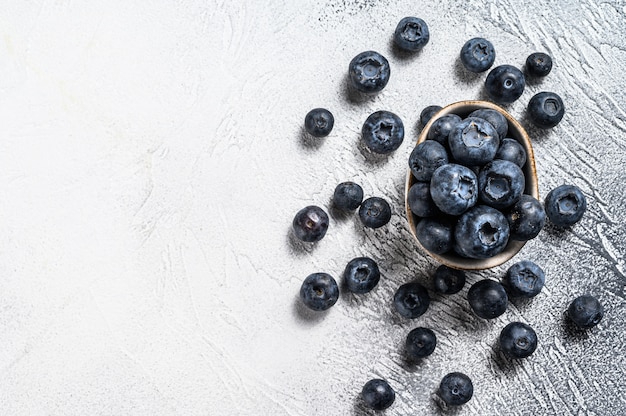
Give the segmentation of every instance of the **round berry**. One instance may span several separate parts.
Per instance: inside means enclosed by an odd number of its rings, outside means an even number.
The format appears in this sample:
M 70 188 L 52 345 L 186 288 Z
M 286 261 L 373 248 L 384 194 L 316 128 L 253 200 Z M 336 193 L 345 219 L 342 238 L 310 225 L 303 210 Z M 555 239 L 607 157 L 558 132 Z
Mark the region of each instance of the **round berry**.
M 391 208 L 387 201 L 379 197 L 371 197 L 363 201 L 359 209 L 359 216 L 364 226 L 371 228 L 378 228 L 387 224 L 391 218 Z
M 485 84 L 485 88 L 488 95 L 496 102 L 502 104 L 508 104 L 517 100 L 523 93 L 525 86 L 525 79 L 523 73 L 517 68 L 510 65 L 500 65 L 491 70 L 486 79 Z
M 544 205 L 547 216 L 554 225 L 558 227 L 568 227 L 573 225 L 581 219 L 586 209 L 586 198 L 580 189 L 573 185 L 561 185 L 549 192 L 544 201 Z
M 395 392 L 385 380 L 379 379 L 372 379 L 365 384 L 362 390 L 362 397 L 366 406 L 374 410 L 383 410 L 391 406 L 395 400 Z
M 540 92 L 532 97 L 527 106 L 527 112 L 532 123 L 538 127 L 546 129 L 556 126 L 562 119 L 565 112 L 565 108 L 562 99 L 558 94 L 551 92 Z
M 430 297 L 426 288 L 417 282 L 412 282 L 401 285 L 395 293 L 393 303 L 395 308 L 400 315 L 406 318 L 416 318 L 425 313 L 429 306 L 430 302 Z
M 427 139 L 436 141 L 445 146 L 447 145 L 449 135 L 456 125 L 462 121 L 462 120 L 458 115 L 454 114 L 448 114 L 440 117 L 433 122 L 428 131 Z
M 519 166 L 512 162 L 504 160 L 493 160 L 485 165 L 480 171 L 478 178 L 478 183 L 479 199 L 484 203 L 495 208 L 500 209 L 509 207 L 517 202 L 523 193 L 525 188 L 525 178 L 523 173 Z
M 409 166 L 414 176 L 418 181 L 429 182 L 431 179 L 433 172 L 439 167 L 448 163 L 448 155 L 446 149 L 438 142 L 431 140 L 426 140 L 416 146 L 411 153 L 409 159 Z
M 388 60 L 383 56 L 377 52 L 373 51 L 366 51 L 359 54 L 352 59 L 349 65 L 349 77 L 351 85 L 358 91 L 368 94 L 372 94 L 380 92 L 388 83 L 390 76 L 390 66 Z
M 410 331 L 406 339 L 405 348 L 408 360 L 417 361 L 432 354 L 435 349 L 437 342 L 435 333 L 427 328 L 419 327 Z
M 506 138 L 500 141 L 500 145 L 496 154 L 495 159 L 506 160 L 514 163 L 521 168 L 525 164 L 527 159 L 527 155 L 525 150 L 523 146 L 516 140 L 511 138 Z
M 474 117 L 483 119 L 490 123 L 494 127 L 498 133 L 498 136 L 501 140 L 506 137 L 508 130 L 508 121 L 504 115 L 500 112 L 493 109 L 486 108 L 482 108 L 474 111 L 469 114 L 468 118 Z
M 378 283 L 380 279 L 380 272 L 377 264 L 373 259 L 366 257 L 359 257 L 351 260 L 345 268 L 343 276 L 348 289 L 353 293 L 360 294 L 366 293 L 372 290 Z
M 295 235 L 297 238 L 305 242 L 315 242 L 321 240 L 326 234 L 329 224 L 329 218 L 326 212 L 321 207 L 311 205 L 304 208 L 297 212 L 295 216 L 292 224 Z
M 333 199 L 334 206 L 339 209 L 345 211 L 352 211 L 356 209 L 361 205 L 363 198 L 363 190 L 361 186 L 353 182 L 344 182 L 337 185 L 334 192 Z
M 475 166 L 482 165 L 494 159 L 500 144 L 499 136 L 495 128 L 487 121 L 481 118 L 467 118 L 455 126 L 449 135 L 448 142 L 452 156 L 459 163 L 469 166 Z
M 392 152 L 399 148 L 404 138 L 404 128 L 402 120 L 394 113 L 387 111 L 377 111 L 369 116 L 366 120 L 362 128 L 362 139 L 367 147 L 374 153 L 383 154 L 387 154 Z
M 456 253 L 464 257 L 474 259 L 483 259 L 492 257 L 504 250 L 508 242 L 510 234 L 509 226 L 505 216 L 498 209 L 483 205 L 477 205 L 461 215 L 454 230 L 454 249 Z
M 449 295 L 457 293 L 464 287 L 466 280 L 466 275 L 464 271 L 456 269 L 454 269 L 444 265 L 440 265 L 436 270 L 433 279 L 433 284 L 436 292 Z
M 537 347 L 538 341 L 536 333 L 530 326 L 521 322 L 511 322 L 502 329 L 499 338 L 500 349 L 510 358 L 519 359 L 526 358 L 533 354 Z
M 474 38 L 467 41 L 463 46 L 460 53 L 460 59 L 466 69 L 472 72 L 477 73 L 483 72 L 489 69 L 494 63 L 496 55 L 495 50 L 491 42 L 483 38 Z
M 305 118 L 305 128 L 308 133 L 316 137 L 324 137 L 330 134 L 334 125 L 334 118 L 332 114 L 329 110 L 322 108 L 315 108 L 308 113 Z
M 508 298 L 504 287 L 499 283 L 492 280 L 484 279 L 471 286 L 467 296 L 470 306 L 476 315 L 485 319 L 493 319 L 503 314 L 506 310 L 508 303 Z
M 530 195 L 524 194 L 520 198 L 506 214 L 506 217 L 509 224 L 511 236 L 511 240 L 520 241 L 526 241 L 535 238 L 544 226 L 546 219 L 546 214 L 543 205 L 537 199 Z
M 528 74 L 534 77 L 543 77 L 549 74 L 552 68 L 553 63 L 551 57 L 545 53 L 540 52 L 536 52 L 531 54 L 527 57 L 526 64 L 526 69 Z
M 401 49 L 407 51 L 417 51 L 423 48 L 429 41 L 429 30 L 425 21 L 416 17 L 404 17 L 398 24 L 395 30 L 393 39 L 396 45 Z
M 425 249 L 436 254 L 443 254 L 452 250 L 454 244 L 453 223 L 444 217 L 440 218 L 424 218 L 417 223 L 415 233 L 418 240 Z
M 471 379 L 465 374 L 458 372 L 454 372 L 446 375 L 442 380 L 439 386 L 438 393 L 439 397 L 448 405 L 455 406 L 461 405 L 466 403 L 473 397 L 473 385 Z
M 446 164 L 434 171 L 430 183 L 430 188 L 431 196 L 435 204 L 442 212 L 452 215 L 460 215 L 475 204 L 478 198 L 478 181 L 473 171 L 464 166 L 456 164 Z
M 509 291 L 512 297 L 519 297 L 530 298 L 539 294 L 543 287 L 545 282 L 545 274 L 542 268 L 533 262 L 528 260 L 524 260 L 512 265 L 507 271 L 503 279 L 503 284 Z
M 594 297 L 590 295 L 583 295 L 573 300 L 569 306 L 568 311 L 569 318 L 579 327 L 585 329 L 596 326 L 600 322 L 604 315 L 604 309 L 601 303 Z
M 430 182 L 415 182 L 409 189 L 407 196 L 407 200 L 412 213 L 419 217 L 429 217 L 434 216 L 440 213 L 433 201 L 430 192 Z
M 431 105 L 426 107 L 425 107 L 420 114 L 420 122 L 422 126 L 425 126 L 430 120 L 438 111 L 442 109 L 442 107 L 437 105 Z
M 326 273 L 313 273 L 306 278 L 303 282 L 300 291 L 300 296 L 304 304 L 309 308 L 316 311 L 323 311 L 328 309 L 334 305 L 337 301 L 339 296 L 339 288 L 334 278 Z

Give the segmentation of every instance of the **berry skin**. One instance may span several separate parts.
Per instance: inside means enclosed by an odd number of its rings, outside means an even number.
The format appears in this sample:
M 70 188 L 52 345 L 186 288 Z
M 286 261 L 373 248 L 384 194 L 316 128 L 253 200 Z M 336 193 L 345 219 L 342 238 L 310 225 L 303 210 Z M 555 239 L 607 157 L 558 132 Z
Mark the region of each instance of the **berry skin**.
M 380 154 L 387 154 L 396 150 L 402 144 L 404 137 L 404 128 L 402 120 L 394 113 L 387 111 L 377 111 L 369 116 L 366 120 L 362 128 L 362 138 L 365 144 L 372 152 Z
M 416 226 L 416 236 L 421 245 L 427 250 L 436 254 L 442 254 L 451 250 L 454 244 L 453 235 L 453 226 L 452 222 L 444 218 L 423 218 Z
M 454 372 L 446 375 L 442 380 L 439 387 L 438 392 L 439 397 L 448 405 L 455 406 L 461 405 L 466 403 L 473 397 L 473 385 L 471 379 L 465 374 L 458 372 Z
M 548 55 L 539 51 L 528 56 L 526 62 L 526 70 L 528 74 L 534 77 L 543 77 L 549 74 L 552 68 L 552 58 Z
M 485 88 L 488 95 L 496 102 L 502 104 L 508 104 L 517 100 L 523 93 L 525 86 L 525 79 L 523 73 L 517 68 L 510 65 L 500 65 L 491 70 L 485 81 Z
M 604 309 L 601 303 L 594 297 L 590 295 L 582 295 L 571 302 L 568 309 L 568 315 L 572 322 L 581 328 L 585 329 L 594 327 L 600 322 L 604 315 Z
M 321 240 L 326 234 L 329 224 L 329 218 L 326 212 L 321 208 L 317 206 L 308 206 L 298 211 L 294 218 L 292 225 L 296 237 L 302 241 L 307 242 L 315 242 Z
M 398 24 L 395 30 L 393 39 L 396 45 L 401 49 L 407 51 L 419 51 L 429 42 L 429 30 L 425 21 L 416 17 L 404 17 Z
M 448 295 L 458 293 L 464 287 L 466 280 L 466 275 L 464 271 L 452 268 L 442 265 L 437 268 L 433 277 L 433 284 L 436 292 Z
M 496 55 L 495 50 L 491 42 L 483 38 L 474 38 L 467 41 L 461 49 L 460 56 L 461 61 L 466 69 L 472 72 L 477 73 L 483 72 L 489 69 L 494 63 Z
M 362 397 L 366 406 L 374 410 L 383 410 L 391 406 L 395 400 L 395 392 L 385 380 L 379 379 L 372 379 L 365 384 L 362 390 Z
M 527 112 L 531 121 L 538 127 L 546 129 L 556 126 L 562 119 L 565 112 L 565 108 L 561 97 L 555 93 L 551 92 L 540 92 L 531 98 L 527 107 Z
M 520 241 L 527 241 L 537 236 L 545 224 L 546 218 L 546 214 L 543 205 L 536 199 L 533 196 L 524 194 L 520 198 L 518 202 L 506 213 L 506 217 L 509 224 L 511 235 L 511 240 Z
M 345 268 L 343 276 L 347 286 L 350 291 L 357 294 L 363 294 L 371 291 L 378 283 L 380 279 L 380 272 L 377 264 L 373 259 L 366 257 L 359 257 L 351 260 Z
M 334 124 L 334 118 L 332 114 L 329 110 L 321 108 L 315 108 L 308 113 L 305 118 L 305 128 L 308 133 L 315 137 L 324 137 L 329 135 L 333 128 Z
M 503 284 L 508 290 L 512 297 L 518 297 L 531 298 L 539 294 L 543 287 L 545 282 L 545 274 L 542 268 L 533 262 L 528 260 L 523 260 L 511 266 L 507 271 L 503 279 Z
M 562 228 L 572 226 L 580 220 L 586 210 L 586 198 L 580 189 L 573 185 L 561 185 L 549 192 L 544 201 L 544 207 L 547 216 L 554 225 Z
M 337 301 L 339 296 L 339 288 L 334 278 L 326 273 L 313 273 L 306 278 L 303 282 L 300 291 L 300 296 L 304 304 L 309 308 L 315 311 L 323 311 L 328 309 L 334 305 Z
M 495 128 L 487 121 L 481 118 L 467 118 L 455 126 L 449 135 L 448 142 L 453 158 L 459 163 L 469 166 L 475 166 L 484 164 L 494 159 L 500 144 L 499 136 Z
M 530 326 L 521 322 L 511 322 L 502 329 L 499 338 L 500 349 L 509 357 L 515 359 L 519 359 L 526 358 L 534 353 L 537 347 L 538 341 L 536 333 Z
M 526 162 L 527 158 L 526 152 L 524 148 L 517 140 L 510 138 L 506 138 L 500 141 L 500 146 L 496 154 L 495 159 L 506 160 L 514 163 L 521 168 L 523 167 Z
M 498 137 L 501 139 L 505 138 L 508 131 L 508 122 L 506 118 L 503 114 L 498 111 L 491 109 L 486 108 L 482 108 L 474 111 L 468 115 L 468 118 L 473 117 L 484 119 L 488 122 L 495 128 L 498 133 Z
M 426 107 L 425 107 L 420 114 L 420 122 L 422 126 L 425 126 L 430 120 L 438 111 L 442 109 L 442 107 L 437 105 L 431 105 Z
M 359 216 L 364 226 L 371 228 L 378 228 L 387 224 L 391 218 L 391 209 L 387 201 L 379 197 L 371 197 L 363 201 L 359 209 Z
M 349 77 L 351 85 L 357 90 L 363 93 L 370 94 L 374 94 L 380 92 L 388 83 L 390 76 L 390 68 L 388 60 L 380 54 L 374 51 L 366 51 L 359 54 L 352 59 L 349 65 Z
M 440 167 L 434 172 L 430 182 L 430 190 L 432 198 L 436 206 L 443 212 L 452 215 L 459 215 L 475 204 L 478 198 L 478 181 L 473 171 L 464 166 L 456 164 L 447 164 Z
M 504 287 L 498 282 L 492 280 L 484 279 L 471 286 L 468 292 L 467 296 L 470 306 L 476 315 L 485 319 L 493 319 L 503 314 L 506 310 L 508 303 L 508 298 Z
M 425 287 L 415 281 L 401 285 L 395 293 L 393 303 L 395 308 L 400 315 L 406 318 L 416 318 L 425 313 L 429 306 L 430 302 L 430 297 Z
M 337 185 L 334 192 L 333 199 L 334 206 L 339 209 L 345 211 L 352 211 L 356 209 L 361 205 L 363 198 L 363 190 L 361 186 L 353 182 L 344 182 Z
M 409 157 L 409 166 L 414 177 L 419 181 L 426 182 L 430 182 L 433 172 L 439 167 L 448 163 L 448 155 L 446 149 L 442 145 L 435 141 L 431 140 L 425 140 L 414 148 Z
M 430 182 L 415 182 L 409 189 L 407 196 L 407 200 L 412 213 L 419 217 L 431 217 L 439 214 L 440 212 L 432 200 L 430 193 Z
M 480 171 L 478 178 L 478 183 L 479 199 L 484 203 L 495 208 L 500 209 L 506 208 L 514 204 L 519 200 L 525 189 L 525 177 L 520 167 L 513 163 L 505 160 L 493 160 L 485 165 Z
M 437 341 L 435 333 L 427 328 L 419 327 L 410 331 L 406 338 L 405 347 L 407 358 L 411 361 L 417 361 L 432 354 L 435 349 Z
M 448 114 L 441 117 L 434 121 L 429 130 L 427 135 L 427 139 L 436 141 L 445 146 L 447 145 L 450 132 L 454 129 L 456 125 L 463 120 L 457 115 L 453 114 Z
M 489 258 L 503 251 L 507 244 L 510 236 L 510 231 L 508 223 L 504 215 L 496 209 L 485 205 L 477 205 L 461 215 L 455 227 L 454 236 L 455 241 L 454 250 L 461 256 L 474 259 L 482 259 Z

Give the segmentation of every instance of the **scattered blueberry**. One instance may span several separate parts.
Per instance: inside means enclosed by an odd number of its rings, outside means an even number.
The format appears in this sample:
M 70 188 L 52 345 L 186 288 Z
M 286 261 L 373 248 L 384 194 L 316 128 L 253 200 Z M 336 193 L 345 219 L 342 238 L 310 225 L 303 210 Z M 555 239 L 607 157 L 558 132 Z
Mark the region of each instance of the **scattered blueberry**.
M 371 197 L 363 201 L 359 209 L 359 216 L 364 226 L 371 228 L 378 228 L 387 224 L 391 218 L 391 209 L 387 201 L 379 197 Z
M 554 225 L 561 228 L 572 226 L 580 220 L 586 210 L 586 198 L 580 189 L 573 185 L 561 185 L 549 192 L 544 201 L 544 205 L 547 216 Z
M 528 74 L 534 77 L 543 77 L 549 74 L 552 68 L 552 58 L 548 55 L 544 53 L 540 52 L 535 52 L 528 56 L 526 62 L 526 69 Z
M 363 198 L 363 190 L 361 186 L 353 182 L 344 182 L 337 185 L 334 192 L 333 199 L 334 206 L 340 210 L 349 211 L 355 210 L 361 205 Z
M 479 199 L 484 203 L 495 208 L 500 209 L 509 207 L 517 202 L 523 193 L 525 188 L 525 178 L 523 172 L 519 166 L 512 162 L 505 160 L 493 160 L 485 165 L 481 170 L 478 176 L 478 181 Z
M 486 79 L 485 84 L 486 93 L 497 103 L 506 104 L 516 101 L 523 93 L 525 86 L 525 79 L 523 73 L 517 68 L 510 65 L 500 65 L 491 70 Z
M 459 218 L 454 231 L 454 238 L 455 242 L 454 249 L 461 256 L 474 259 L 483 259 L 491 257 L 503 251 L 507 244 L 509 239 L 510 231 L 508 223 L 504 215 L 496 209 L 485 205 L 477 205 L 466 212 Z
M 496 154 L 495 159 L 506 160 L 514 163 L 521 168 L 523 167 L 526 162 L 527 158 L 526 150 L 524 148 L 517 140 L 510 138 L 506 138 L 500 141 L 500 146 Z
M 544 226 L 546 219 L 546 214 L 543 205 L 537 199 L 530 195 L 525 194 L 520 197 L 518 202 L 506 213 L 506 217 L 509 224 L 511 234 L 510 239 L 518 241 L 526 241 L 535 238 Z
M 445 218 L 424 218 L 419 221 L 416 226 L 416 236 L 421 245 L 427 250 L 436 254 L 442 254 L 452 250 L 454 242 L 453 227 L 452 222 L 448 220 Z
M 332 114 L 329 110 L 322 108 L 315 108 L 308 113 L 305 118 L 305 128 L 307 132 L 315 137 L 324 137 L 330 134 L 334 125 L 334 118 Z
M 369 116 L 366 120 L 362 128 L 362 138 L 369 149 L 374 153 L 385 154 L 391 153 L 399 147 L 403 141 L 404 137 L 404 128 L 402 120 L 394 113 L 387 111 L 377 111 Z
M 439 387 L 438 392 L 439 397 L 448 405 L 455 406 L 461 405 L 466 403 L 473 397 L 473 385 L 471 379 L 465 374 L 458 372 L 454 372 L 446 375 L 442 380 Z
M 377 52 L 373 51 L 366 51 L 359 54 L 352 59 L 349 65 L 349 76 L 351 85 L 357 90 L 364 93 L 371 94 L 380 92 L 388 83 L 390 76 L 390 68 L 388 60 L 383 56 Z
M 407 51 L 417 51 L 423 48 L 429 41 L 429 30 L 425 21 L 416 17 L 406 17 L 401 19 L 395 30 L 393 39 L 396 45 L 401 49 Z
M 398 313 L 405 318 L 416 318 L 425 313 L 429 306 L 430 302 L 430 297 L 425 287 L 415 281 L 401 285 L 395 293 L 393 303 Z
M 476 176 L 473 171 L 464 166 L 456 164 L 447 164 L 438 168 L 433 174 L 430 184 L 430 190 L 432 198 L 436 206 L 443 212 L 452 215 L 458 215 L 464 212 L 475 204 L 478 198 L 478 182 Z
M 334 278 L 326 273 L 313 273 L 306 278 L 303 282 L 300 291 L 300 296 L 304 304 L 309 308 L 316 311 L 323 311 L 328 309 L 334 305 L 337 301 L 339 296 L 339 288 Z
M 573 300 L 569 306 L 568 311 L 569 318 L 579 327 L 585 329 L 596 326 L 600 322 L 604 315 L 604 309 L 602 305 L 594 296 L 588 295 L 582 295 Z
M 353 293 L 360 294 L 366 293 L 372 290 L 378 283 L 380 279 L 380 272 L 377 264 L 373 259 L 366 257 L 357 257 L 350 261 L 345 268 L 343 276 L 348 289 Z
M 530 298 L 539 294 L 543 287 L 545 282 L 545 274 L 542 268 L 533 262 L 528 260 L 524 260 L 512 265 L 507 271 L 503 279 L 503 284 L 508 290 L 512 297 L 521 297 Z
M 419 217 L 430 217 L 440 213 L 433 201 L 430 192 L 430 182 L 415 182 L 409 189 L 407 196 L 407 199 L 411 212 Z
M 472 72 L 477 73 L 483 72 L 489 69 L 494 63 L 496 54 L 493 46 L 491 42 L 483 38 L 474 38 L 467 41 L 461 49 L 460 56 L 461 61 L 466 69 Z
M 499 338 L 500 349 L 510 358 L 519 359 L 526 358 L 533 354 L 537 347 L 538 341 L 536 333 L 530 326 L 521 322 L 511 322 L 502 329 Z
M 442 109 L 442 107 L 437 105 L 431 105 L 426 107 L 425 107 L 420 114 L 420 122 L 422 126 L 425 126 L 430 120 L 438 111 Z
M 471 308 L 477 316 L 486 319 L 493 319 L 503 314 L 506 310 L 508 303 L 508 298 L 504 287 L 498 282 L 492 280 L 484 279 L 471 286 L 468 292 L 467 297 Z
M 508 121 L 504 115 L 500 112 L 493 109 L 486 108 L 482 108 L 474 111 L 469 114 L 468 118 L 474 117 L 483 119 L 487 121 L 495 128 L 498 133 L 498 136 L 501 140 L 506 137 L 508 130 Z
M 563 118 L 565 110 L 563 102 L 560 96 L 552 92 L 540 92 L 531 98 L 527 106 L 527 110 L 530 120 L 538 127 L 546 129 L 556 126 Z
M 433 277 L 433 284 L 436 292 L 448 295 L 457 293 L 464 287 L 466 280 L 466 275 L 464 271 L 456 269 L 454 269 L 444 265 L 440 265 L 436 270 Z
M 409 158 L 409 166 L 414 176 L 418 181 L 429 182 L 431 179 L 433 172 L 439 167 L 448 163 L 448 155 L 444 146 L 433 140 L 426 140 L 414 147 Z
M 385 380 L 379 379 L 372 379 L 365 384 L 362 390 L 362 397 L 366 406 L 374 410 L 383 410 L 391 406 L 395 400 L 395 392 L 389 384 Z
M 454 114 L 448 114 L 443 116 L 442 116 L 435 120 L 430 127 L 427 134 L 427 139 L 436 141 L 445 146 L 448 142 L 448 138 L 450 133 L 455 127 L 462 119 L 458 115 Z
M 411 361 L 417 361 L 432 354 L 435 349 L 437 341 L 435 333 L 431 329 L 419 327 L 410 331 L 406 338 L 405 347 L 407 358 Z
M 329 218 L 326 212 L 321 207 L 311 205 L 304 208 L 297 212 L 295 216 L 292 224 L 294 231 L 296 237 L 305 242 L 315 242 L 321 240 L 326 234 L 329 224 Z
M 500 144 L 499 136 L 495 128 L 487 120 L 480 118 L 467 118 L 455 126 L 449 135 L 448 142 L 453 158 L 458 162 L 468 166 L 482 165 L 494 159 Z

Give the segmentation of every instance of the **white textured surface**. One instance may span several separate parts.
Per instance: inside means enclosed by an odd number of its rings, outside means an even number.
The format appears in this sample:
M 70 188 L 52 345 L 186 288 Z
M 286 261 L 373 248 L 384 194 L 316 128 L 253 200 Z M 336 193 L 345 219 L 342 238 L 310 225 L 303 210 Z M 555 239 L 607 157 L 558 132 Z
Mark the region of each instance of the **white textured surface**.
M 389 415 L 440 413 L 430 396 L 444 373 L 463 370 L 475 380 L 475 398 L 452 415 L 612 415 L 624 413 L 625 354 L 626 204 L 623 175 L 626 164 L 626 6 L 625 2 L 485 1 L 375 1 L 371 0 L 242 2 L 185 0 L 176 2 L 115 1 L 105 2 L 31 1 L 4 3 L 0 20 L 0 415 L 365 415 L 357 397 L 362 385 L 372 376 L 387 378 L 398 393 Z M 490 323 L 472 316 L 463 293 L 445 298 L 435 297 L 428 312 L 413 323 L 393 315 L 390 300 L 398 285 L 415 278 L 425 281 L 436 265 L 419 251 L 409 235 L 402 207 L 406 161 L 416 137 L 419 112 L 426 105 L 481 98 L 484 75 L 467 77 L 456 60 L 463 42 L 478 35 L 490 38 L 497 49 L 496 63 L 522 66 L 528 53 L 545 50 L 555 58 L 554 70 L 542 83 L 529 84 L 521 99 L 506 109 L 523 120 L 525 103 L 539 90 L 552 90 L 563 96 L 567 109 L 564 122 L 549 132 L 528 128 L 535 145 L 541 195 L 563 182 L 579 185 L 588 198 L 589 212 L 575 228 L 561 233 L 548 227 L 517 256 L 538 262 L 548 274 L 545 290 L 531 302 L 512 304 L 506 314 Z M 345 179 L 361 182 L 366 194 L 384 196 L 394 204 L 391 224 L 377 231 L 364 231 L 354 216 L 333 217 L 328 235 L 313 248 L 305 248 L 288 237 L 294 212 L 310 203 L 327 207 L 335 185 Z M 385 277 L 369 296 L 344 296 L 328 313 L 314 316 L 300 309 L 297 296 L 301 281 L 311 272 L 326 271 L 337 277 L 356 254 L 377 258 Z M 371 100 L 353 101 L 346 93 L 345 76 L 350 58 L 370 48 L 389 57 L 393 72 L 386 90 Z M 359 130 L 367 115 L 381 108 L 401 115 L 408 132 L 403 146 L 390 157 L 374 159 L 359 147 Z M 521 363 L 509 363 L 494 349 L 500 329 L 513 319 L 531 323 L 541 339 L 537 353 Z M 562 312 L 573 297 L 586 291 L 598 295 L 608 312 L 599 327 L 585 334 L 572 333 L 563 325 Z M 394 55 L 389 39 L 398 20 L 409 14 L 428 21 L 432 40 L 417 57 Z M 433 328 L 440 342 L 434 355 L 414 368 L 404 364 L 401 345 L 408 331 L 419 324 Z M 300 133 L 304 115 L 317 105 L 329 108 L 336 117 L 335 129 L 327 139 L 311 142 Z M 470 276 L 470 284 L 481 277 L 499 277 L 506 266 Z

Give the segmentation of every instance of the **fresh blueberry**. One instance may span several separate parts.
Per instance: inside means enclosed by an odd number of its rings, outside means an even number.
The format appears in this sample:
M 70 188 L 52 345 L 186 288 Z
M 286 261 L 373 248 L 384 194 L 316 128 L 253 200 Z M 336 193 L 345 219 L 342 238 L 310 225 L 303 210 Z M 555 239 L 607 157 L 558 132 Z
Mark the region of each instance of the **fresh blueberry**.
M 562 228 L 572 226 L 580 220 L 586 210 L 586 198 L 580 189 L 573 185 L 561 185 L 549 192 L 544 201 L 544 205 L 547 216 L 554 225 Z
M 542 268 L 533 262 L 528 260 L 523 260 L 511 266 L 507 271 L 503 279 L 503 284 L 508 290 L 512 297 L 519 297 L 530 298 L 536 296 L 543 288 L 545 281 L 545 274 Z
M 409 157 L 409 166 L 414 176 L 418 181 L 429 182 L 431 179 L 433 172 L 439 167 L 448 163 L 448 155 L 446 149 L 442 145 L 435 141 L 431 140 L 425 140 L 414 148 Z
M 417 223 L 416 228 L 416 236 L 421 245 L 427 250 L 436 254 L 442 254 L 451 250 L 454 244 L 453 235 L 453 223 L 444 217 L 442 218 L 424 218 Z
M 473 171 L 464 166 L 456 164 L 447 164 L 438 168 L 433 174 L 430 184 L 430 190 L 432 198 L 436 206 L 443 212 L 452 215 L 458 215 L 470 208 L 476 203 L 478 196 L 478 182 L 476 176 Z
M 361 186 L 353 182 L 344 182 L 337 185 L 334 192 L 333 199 L 334 206 L 340 210 L 349 211 L 355 210 L 361 205 L 364 194 Z
M 516 140 L 511 138 L 506 138 L 500 141 L 500 145 L 496 154 L 495 159 L 506 160 L 514 163 L 521 168 L 525 164 L 527 159 L 527 155 L 525 150 L 523 146 Z
M 368 94 L 372 94 L 380 92 L 388 83 L 390 76 L 390 68 L 388 60 L 383 56 L 377 52 L 373 51 L 366 51 L 359 54 L 352 59 L 349 65 L 349 76 L 351 85 L 358 91 Z
M 535 52 L 528 56 L 526 63 L 526 69 L 528 74 L 535 77 L 543 77 L 549 74 L 552 68 L 552 58 L 548 55 L 544 53 L 540 52 Z
M 416 17 L 404 17 L 398 24 L 395 30 L 393 39 L 396 45 L 401 49 L 407 51 L 417 51 L 423 48 L 429 41 L 429 30 L 425 21 Z
M 552 92 L 540 92 L 531 98 L 527 106 L 527 110 L 530 120 L 538 127 L 546 129 L 556 126 L 563 118 L 565 110 L 563 102 L 560 96 Z
M 315 242 L 321 240 L 326 234 L 329 224 L 329 218 L 326 212 L 321 208 L 317 206 L 308 206 L 298 211 L 293 220 L 292 226 L 296 237 L 305 242 Z
M 395 400 L 395 392 L 389 384 L 385 380 L 379 379 L 372 379 L 365 384 L 362 390 L 362 397 L 366 406 L 374 410 L 383 410 L 391 406 Z
M 454 269 L 444 265 L 440 265 L 436 270 L 433 279 L 435 291 L 441 294 L 454 294 L 459 292 L 464 287 L 466 280 L 466 275 L 464 271 L 456 269 Z
M 387 224 L 391 218 L 391 208 L 387 201 L 379 197 L 371 197 L 363 201 L 359 209 L 359 216 L 364 226 L 371 228 L 378 228 Z
M 438 393 L 439 397 L 448 405 L 453 406 L 461 405 L 466 403 L 473 397 L 473 385 L 471 379 L 465 374 L 458 372 L 454 372 L 446 375 L 442 380 L 439 386 Z
M 425 287 L 415 281 L 401 285 L 395 293 L 393 303 L 398 313 L 402 316 L 408 318 L 416 318 L 425 313 L 429 306 L 430 302 L 430 297 Z
M 523 73 L 517 68 L 510 65 L 500 65 L 491 70 L 486 79 L 485 84 L 486 91 L 491 98 L 497 103 L 506 104 L 516 101 L 523 93 L 525 86 L 525 79 Z
M 471 286 L 468 292 L 467 296 L 470 306 L 476 315 L 485 319 L 493 319 L 503 314 L 506 310 L 508 303 L 508 298 L 504 287 L 499 283 L 492 280 L 484 279 Z
M 461 215 L 456 225 L 454 233 L 455 244 L 454 249 L 461 256 L 474 259 L 483 259 L 491 257 L 503 251 L 507 244 L 509 239 L 510 231 L 508 223 L 504 215 L 499 211 L 491 207 L 483 205 L 477 205 Z
M 604 315 L 604 309 L 602 305 L 594 296 L 588 295 L 582 295 L 573 300 L 569 306 L 568 311 L 568 315 L 572 322 L 579 327 L 584 329 L 594 327 L 600 322 Z
M 481 170 L 478 176 L 478 181 L 479 199 L 484 203 L 495 208 L 500 209 L 509 207 L 517 202 L 523 193 L 525 188 L 525 177 L 520 167 L 514 163 L 506 160 L 493 160 L 485 165 Z
M 489 122 L 495 128 L 498 133 L 498 137 L 501 139 L 505 138 L 508 131 L 508 121 L 504 115 L 500 112 L 493 109 L 485 108 L 480 109 L 476 110 L 469 114 L 468 118 L 472 117 L 481 118 Z
M 306 278 L 303 282 L 300 291 L 300 296 L 304 304 L 309 308 L 316 311 L 323 311 L 328 309 L 334 305 L 337 301 L 339 296 L 339 288 L 334 278 L 326 273 L 313 273 Z
M 546 214 L 543 205 L 533 196 L 524 194 L 520 198 L 518 202 L 506 213 L 506 217 L 509 224 L 511 234 L 510 239 L 517 241 L 526 241 L 535 238 L 544 226 L 546 219 Z
M 436 141 L 445 146 L 448 142 L 448 137 L 450 133 L 455 127 L 462 119 L 458 115 L 454 114 L 447 114 L 435 120 L 430 127 L 428 131 L 427 139 Z
M 366 120 L 362 128 L 362 138 L 366 145 L 372 152 L 382 154 L 387 154 L 396 150 L 402 144 L 404 137 L 404 128 L 402 120 L 394 113 L 387 111 L 377 111 L 369 116 Z
M 437 105 L 431 105 L 426 107 L 425 107 L 420 114 L 420 122 L 422 126 L 425 126 L 430 120 L 438 111 L 442 109 L 442 107 Z
M 348 289 L 353 293 L 360 294 L 366 293 L 372 290 L 378 283 L 380 279 L 380 272 L 377 264 L 373 259 L 366 257 L 357 257 L 350 261 L 345 268 L 343 276 Z
M 407 357 L 410 361 L 417 361 L 432 354 L 435 349 L 437 341 L 435 333 L 431 329 L 419 327 L 410 331 L 406 339 L 405 346 Z
M 494 63 L 496 54 L 493 46 L 491 42 L 483 38 L 474 38 L 467 41 L 461 49 L 460 56 L 461 61 L 466 69 L 472 72 L 477 73 L 483 72 L 489 69 Z
M 495 128 L 487 121 L 481 118 L 467 118 L 456 125 L 449 135 L 448 142 L 452 156 L 458 162 L 468 166 L 472 166 L 481 165 L 493 160 L 497 152 L 500 142 L 498 134 Z
M 499 338 L 500 349 L 510 358 L 519 359 L 526 358 L 533 354 L 537 347 L 538 341 L 536 333 L 530 326 L 521 322 L 511 322 L 502 329 Z
M 305 118 L 305 128 L 308 133 L 316 137 L 324 137 L 331 133 L 334 123 L 334 118 L 332 114 L 329 110 L 322 108 L 315 108 L 308 113 Z
M 433 201 L 430 192 L 430 182 L 415 182 L 409 189 L 407 196 L 407 200 L 412 213 L 419 217 L 430 217 L 440 213 Z

